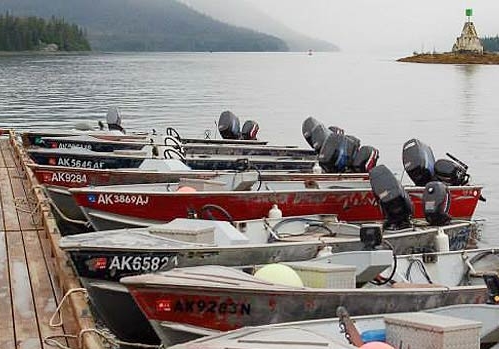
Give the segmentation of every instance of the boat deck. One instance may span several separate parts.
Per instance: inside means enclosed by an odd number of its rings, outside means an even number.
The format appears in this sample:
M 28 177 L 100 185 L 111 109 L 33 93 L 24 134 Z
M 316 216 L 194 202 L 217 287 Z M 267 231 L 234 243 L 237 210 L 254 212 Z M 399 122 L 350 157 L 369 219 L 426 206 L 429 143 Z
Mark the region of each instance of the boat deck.
M 20 149 L 15 145 L 12 133 L 0 130 L 0 320 L 0 349 L 18 348 L 27 349 L 54 348 L 54 338 L 61 344 L 60 348 L 78 348 L 99 349 L 104 347 L 96 335 L 84 333 L 77 339 L 82 330 L 95 328 L 94 322 L 86 302 L 85 295 L 80 292 L 72 292 L 62 306 L 62 326 L 50 326 L 50 321 L 64 295 L 67 291 L 81 286 L 68 265 L 66 257 L 58 247 L 59 234 L 49 208 L 44 201 L 43 193 L 37 186 L 33 176 L 22 160 Z M 53 322 L 58 323 L 60 318 L 56 316 Z

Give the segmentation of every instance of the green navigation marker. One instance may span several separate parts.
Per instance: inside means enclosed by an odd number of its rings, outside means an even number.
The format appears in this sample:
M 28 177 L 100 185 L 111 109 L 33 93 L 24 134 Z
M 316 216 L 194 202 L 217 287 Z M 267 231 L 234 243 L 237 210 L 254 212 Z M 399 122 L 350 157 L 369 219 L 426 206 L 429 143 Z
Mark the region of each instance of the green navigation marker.
M 467 17 L 471 17 L 473 14 L 473 9 L 469 8 L 467 8 L 466 11 L 466 15 Z

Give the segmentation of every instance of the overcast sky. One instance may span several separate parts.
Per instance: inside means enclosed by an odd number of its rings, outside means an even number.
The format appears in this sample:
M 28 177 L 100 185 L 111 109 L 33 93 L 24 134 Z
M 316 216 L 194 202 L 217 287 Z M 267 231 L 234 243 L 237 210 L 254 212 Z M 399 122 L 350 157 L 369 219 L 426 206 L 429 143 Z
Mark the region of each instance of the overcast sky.
M 460 33 L 465 20 L 465 8 L 473 8 L 473 21 L 480 36 L 496 36 L 499 32 L 499 0 L 421 0 L 417 1 L 397 0 L 247 0 L 288 26 L 303 33 L 327 40 L 340 46 L 343 51 L 375 51 L 388 50 L 405 52 L 426 50 L 449 51 L 455 39 Z

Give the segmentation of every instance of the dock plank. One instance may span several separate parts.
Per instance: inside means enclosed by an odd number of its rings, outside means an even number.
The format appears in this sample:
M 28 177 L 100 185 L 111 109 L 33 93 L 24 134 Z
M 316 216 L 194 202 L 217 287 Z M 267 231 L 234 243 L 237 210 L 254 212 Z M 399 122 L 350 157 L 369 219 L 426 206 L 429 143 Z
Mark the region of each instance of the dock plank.
M 11 298 L 10 283 L 8 258 L 5 233 L 0 230 L 0 306 L 2 318 L 0 322 L 0 348 L 14 348 L 15 346 L 14 327 L 13 322 Z
M 38 236 L 38 231 L 34 230 L 29 231 L 23 231 L 23 235 L 27 258 L 28 268 L 33 292 L 36 315 L 39 326 L 39 330 L 42 338 L 53 335 L 60 335 L 64 334 L 62 328 L 49 327 L 49 322 L 57 307 L 56 293 L 54 289 L 57 285 L 53 284 L 49 274 L 47 263 Z
M 5 162 L 2 151 L 0 149 L 0 168 L 4 168 L 7 167 L 5 163 Z M 0 142 L 5 142 L 5 138 L 4 137 L 6 136 L 0 136 Z
M 2 209 L 4 220 L 4 230 L 8 232 L 9 231 L 20 231 L 20 226 L 17 213 L 16 206 L 8 173 L 7 169 L 2 170 L 4 171 L 0 171 L 0 188 L 2 205 Z
M 10 274 L 12 297 L 12 303 L 15 334 L 17 347 L 22 348 L 42 348 L 42 343 L 38 329 L 36 318 L 30 279 L 22 237 L 19 232 L 6 232 L 6 237 L 10 270 Z
M 29 198 L 26 194 L 24 187 L 23 189 L 22 177 L 19 173 L 16 168 L 9 168 L 8 170 L 14 197 L 14 199 L 18 207 L 17 213 L 19 220 L 20 227 L 22 231 L 27 230 L 32 230 L 38 228 L 34 221 L 33 216 L 31 212 L 33 209 L 31 202 Z
M 51 242 L 45 230 L 39 230 L 38 233 L 39 240 L 43 253 L 51 284 L 53 285 L 53 289 L 56 299 L 61 300 L 63 296 L 61 289 L 61 279 L 57 276 L 59 275 L 56 269 L 56 259 L 53 255 L 51 247 Z M 67 306 L 63 306 L 62 309 L 64 322 L 63 323 L 63 328 L 65 333 L 69 333 L 71 334 L 78 333 L 78 325 L 71 319 L 74 319 L 74 315 L 71 308 Z
M 2 141 L 0 144 L 0 150 L 2 154 L 5 166 L 6 167 L 16 167 L 17 165 L 14 159 L 13 153 L 12 152 L 12 148 L 8 140 L 6 141 Z

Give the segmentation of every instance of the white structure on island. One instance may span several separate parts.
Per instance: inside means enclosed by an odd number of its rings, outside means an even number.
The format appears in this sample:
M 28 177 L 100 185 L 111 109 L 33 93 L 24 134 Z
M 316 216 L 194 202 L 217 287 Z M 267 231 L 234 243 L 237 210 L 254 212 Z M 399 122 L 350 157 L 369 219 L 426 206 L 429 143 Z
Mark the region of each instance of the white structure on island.
M 484 49 L 482 43 L 481 43 L 474 25 L 471 21 L 472 9 L 466 9 L 466 15 L 468 18 L 467 22 L 465 23 L 460 37 L 458 37 L 454 45 L 453 44 L 452 52 L 467 53 L 474 53 L 483 54 Z

